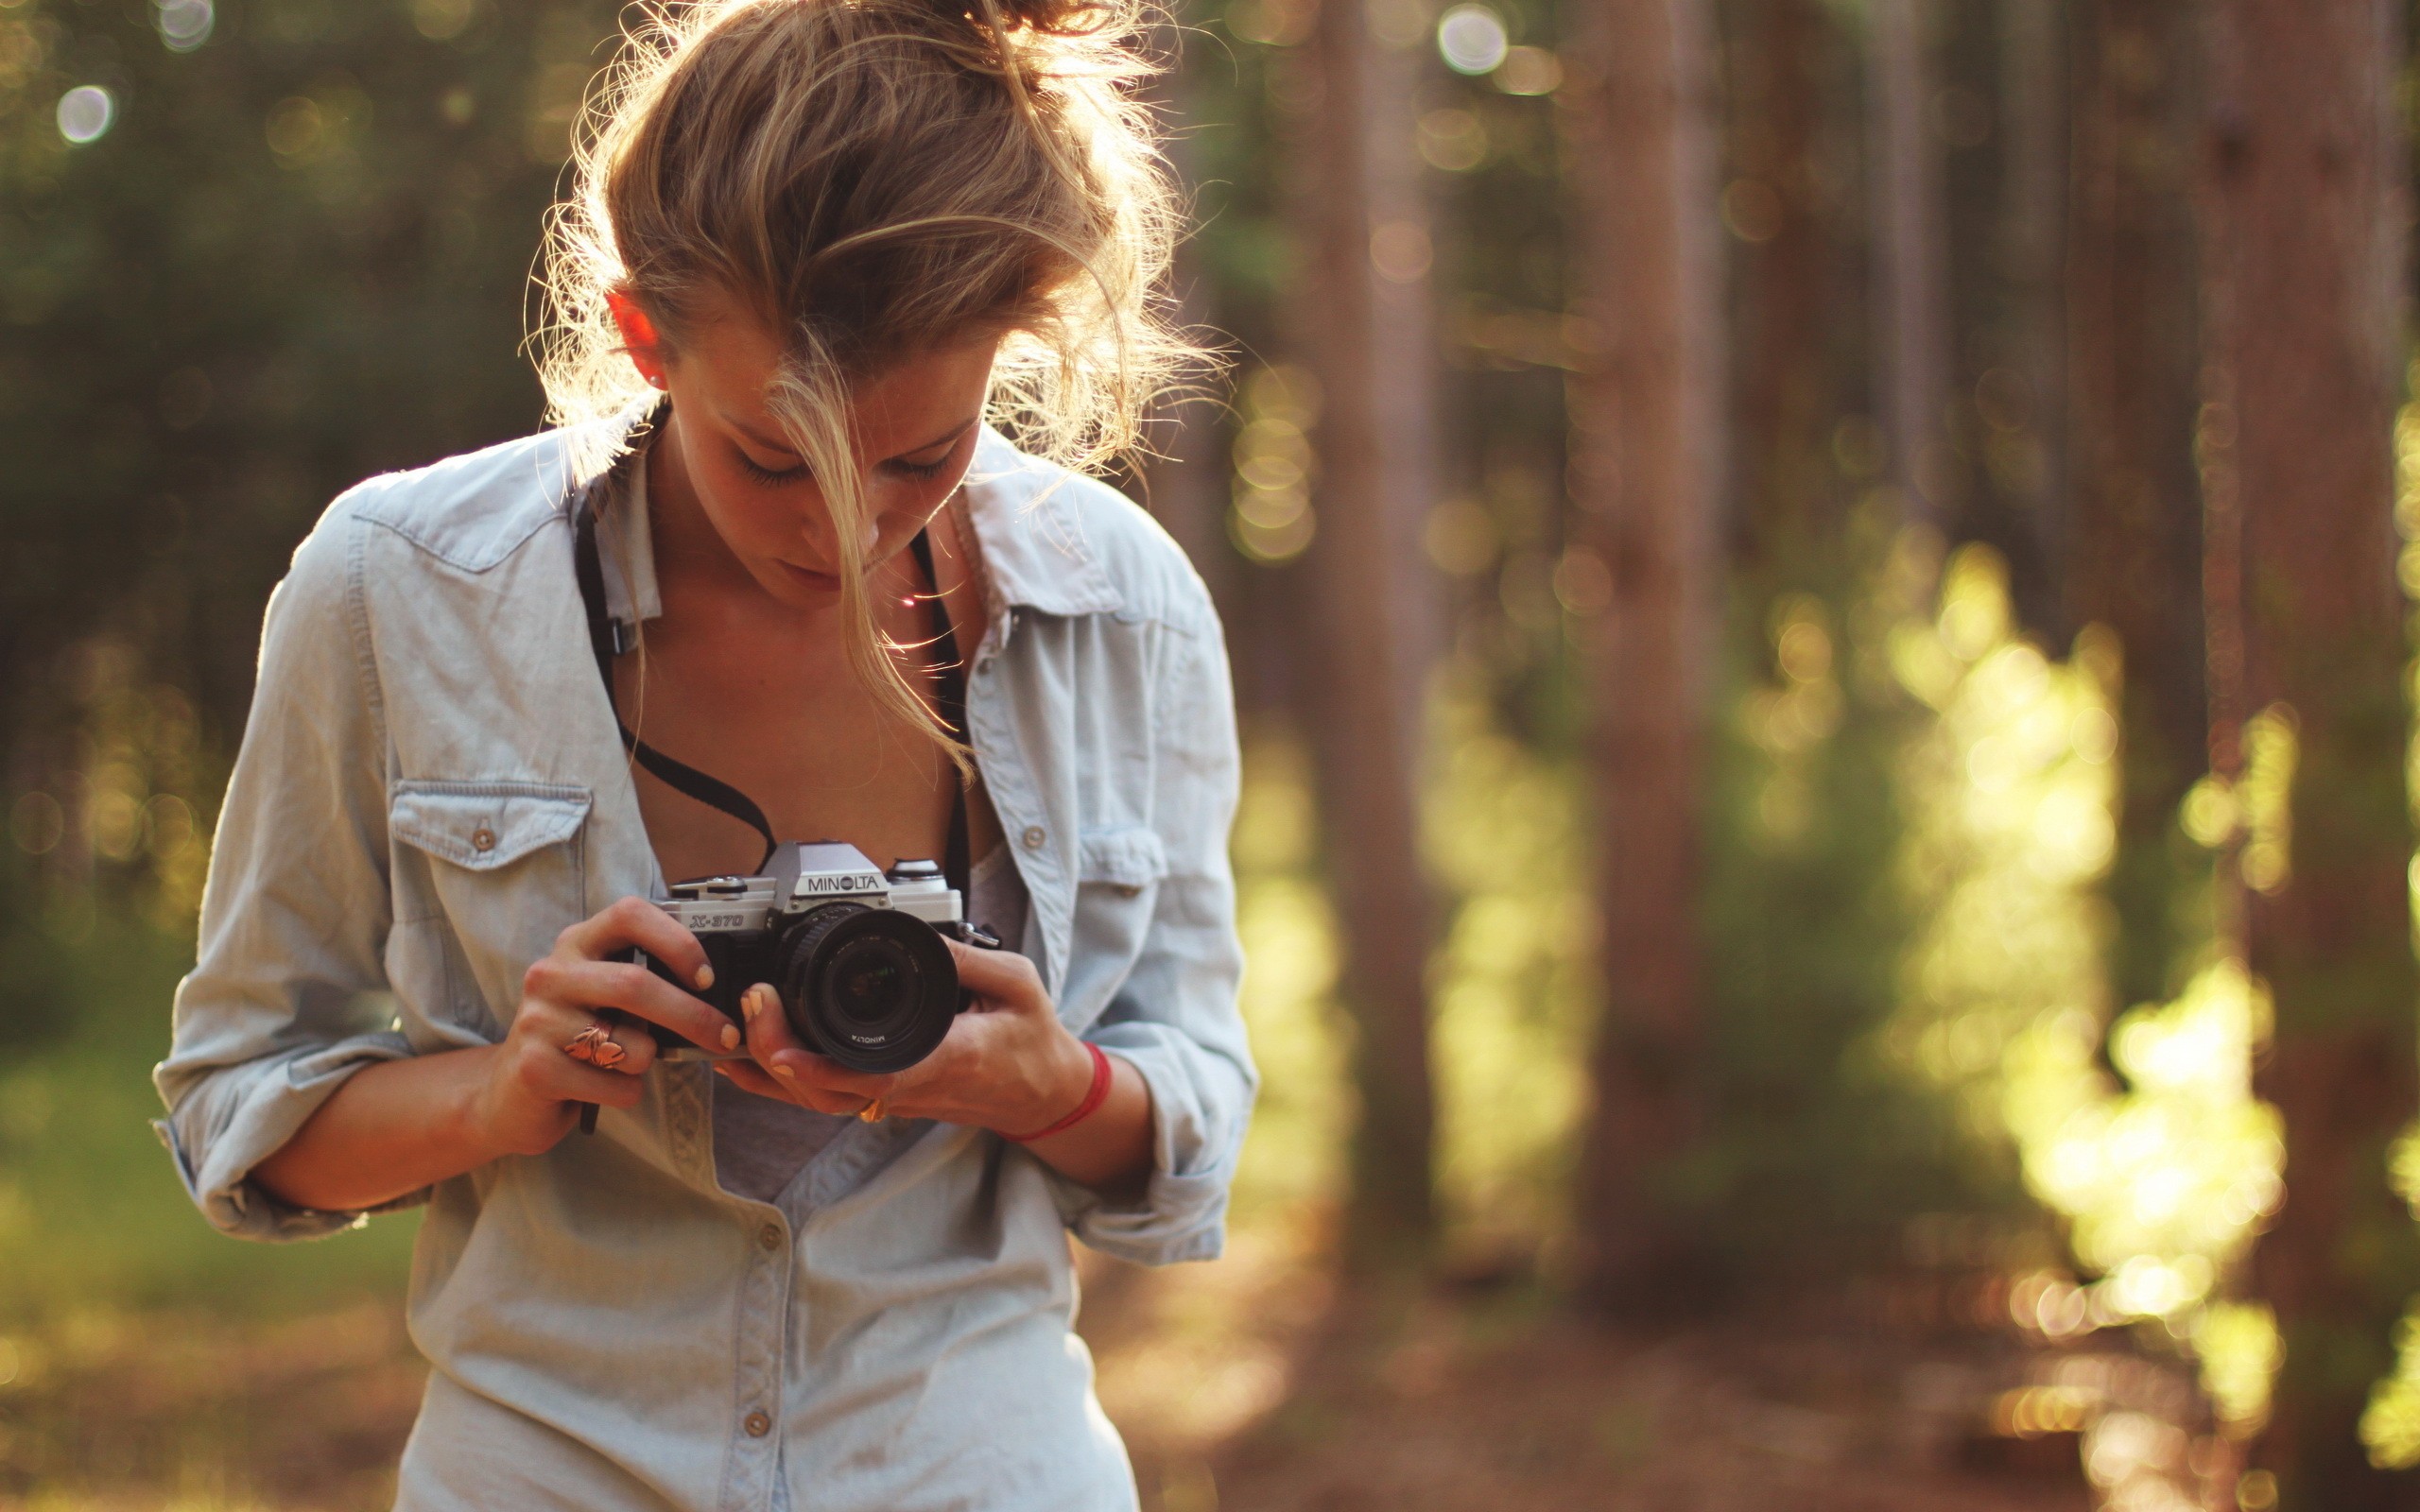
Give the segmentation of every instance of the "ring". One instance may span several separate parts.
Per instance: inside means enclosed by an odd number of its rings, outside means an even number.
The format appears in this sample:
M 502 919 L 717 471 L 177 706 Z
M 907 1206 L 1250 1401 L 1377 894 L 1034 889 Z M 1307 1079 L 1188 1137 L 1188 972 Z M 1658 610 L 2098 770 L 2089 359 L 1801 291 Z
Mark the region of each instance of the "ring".
M 575 1059 L 593 1064 L 600 1069 L 611 1070 L 627 1058 L 628 1052 L 612 1039 L 610 1030 L 601 1022 L 593 1023 L 581 1031 L 562 1047 L 565 1054 Z
M 862 1122 L 870 1124 L 881 1121 L 887 1117 L 887 1099 L 878 1097 L 870 1101 L 863 1108 L 859 1109 L 856 1116 Z

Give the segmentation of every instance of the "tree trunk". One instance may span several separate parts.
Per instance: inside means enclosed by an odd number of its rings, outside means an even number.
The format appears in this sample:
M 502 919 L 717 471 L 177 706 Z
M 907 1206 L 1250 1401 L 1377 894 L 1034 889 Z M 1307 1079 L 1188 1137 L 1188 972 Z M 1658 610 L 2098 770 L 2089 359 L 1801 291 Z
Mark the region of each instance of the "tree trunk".
M 1322 663 L 1314 725 L 1332 883 L 1345 938 L 1339 990 L 1356 1023 L 1355 1074 L 1362 1108 L 1353 1145 L 1348 1255 L 1358 1265 L 1421 1257 L 1432 1236 L 1432 1096 L 1428 1069 L 1426 970 L 1435 930 L 1417 832 L 1422 702 L 1436 633 L 1432 580 L 1417 542 L 1435 492 L 1435 340 L 1426 266 L 1428 220 L 1413 142 L 1421 37 L 1378 39 L 1361 0 L 1325 0 L 1308 44 L 1318 87 L 1304 146 L 1307 173 L 1298 205 L 1307 265 L 1299 322 L 1322 395 L 1316 441 L 1322 466 L 1309 560 L 1310 621 Z
M 1927 121 L 1935 92 L 1927 0 L 1872 0 L 1867 10 L 1872 153 L 1867 186 L 1873 214 L 1880 416 L 1889 447 L 1892 481 L 1901 491 L 1906 518 L 1940 525 L 1954 507 L 1954 464 L 1945 425 L 1952 361 L 1945 239 L 1946 221 L 1940 146 Z
M 2406 202 L 2394 99 L 2400 27 L 2387 0 L 2229 0 L 2220 8 L 2210 255 L 2223 261 L 2221 346 L 2234 412 L 2206 428 L 2221 441 L 2230 428 L 2238 538 L 2241 708 L 2273 712 L 2296 735 L 2285 819 L 2255 830 L 2241 871 L 2247 959 L 2275 996 L 2274 1039 L 2255 1085 L 2285 1115 L 2287 1203 L 2253 1259 L 2254 1290 L 2274 1309 L 2287 1350 L 2270 1426 L 2253 1459 L 2279 1475 L 2281 1506 L 2358 1512 L 2411 1503 L 2413 1478 L 2371 1469 L 2356 1432 L 2369 1386 L 2389 1366 L 2394 1323 L 2416 1283 L 2411 1219 L 2387 1187 L 2386 1148 L 2415 1112 L 2414 977 L 2407 870 L 2413 844 L 2405 794 L 2404 606 L 2396 586 L 2391 451 Z
M 2006 292 L 2005 374 L 1988 373 L 1979 387 L 1980 441 L 1995 492 L 2013 519 L 2012 540 L 2027 541 L 2032 559 L 2016 572 L 2021 615 L 2028 624 L 2065 630 L 2056 584 L 2063 564 L 2068 462 L 2063 416 L 2066 392 L 2065 286 L 2070 136 L 2066 61 L 2066 8 L 2045 0 L 1998 0 L 2003 151 L 1997 263 Z
M 1742 463 L 1735 545 L 1742 558 L 1771 573 L 1802 561 L 1838 524 L 1828 443 L 1839 405 L 1827 339 L 1835 320 L 1835 247 L 1825 218 L 1819 163 L 1824 128 L 1824 65 L 1833 27 L 1821 0 L 1748 0 L 1733 8 L 1730 42 L 1731 159 L 1739 178 L 1731 189 L 1733 224 L 1741 241 L 1737 274 L 1738 309 L 1737 446 Z
M 1144 480 L 1147 507 L 1194 563 L 1225 621 L 1235 620 L 1233 568 L 1238 564 L 1228 541 L 1226 524 L 1231 469 L 1228 453 L 1224 382 L 1162 402 L 1145 439 L 1157 454 L 1147 464 Z M 1173 15 L 1154 29 L 1154 40 L 1167 70 L 1154 82 L 1160 102 L 1174 119 L 1196 119 L 1201 112 L 1186 107 L 1198 94 L 1178 19 Z M 1199 238 L 1190 236 L 1178 245 L 1171 276 L 1183 323 L 1200 335 L 1214 331 L 1213 284 L 1201 264 Z M 1180 132 L 1167 143 L 1169 163 L 1189 198 L 1201 182 L 1196 141 Z
M 2110 971 L 2119 1005 L 2164 999 L 2179 986 L 2177 813 L 2187 790 L 2204 770 L 2209 741 L 2202 599 L 2203 518 L 2192 451 L 2202 345 L 2188 144 L 2192 139 L 2194 9 L 2189 0 L 2087 0 L 2077 14 L 2068 335 L 2071 509 L 2066 539 L 2068 620 L 2110 626 L 2122 644 L 2122 804 L 2117 852 L 2107 888 L 2118 920 Z
M 1581 309 L 1597 340 L 1568 389 L 1574 444 L 1572 491 L 1582 534 L 1611 568 L 1613 605 L 1589 624 L 1585 663 L 1595 709 L 1593 748 L 1606 1003 L 1594 1062 L 1595 1110 L 1582 1153 L 1582 1217 L 1595 1296 L 1618 1313 L 1654 1314 L 1704 1291 L 1706 1279 L 1674 1163 L 1696 1144 L 1702 1126 L 1704 1045 L 1699 944 L 1700 810 L 1714 623 L 1724 380 L 1720 362 L 1720 249 L 1714 218 L 1715 146 L 1704 0 L 1600 0 L 1581 11 L 1564 103 Z

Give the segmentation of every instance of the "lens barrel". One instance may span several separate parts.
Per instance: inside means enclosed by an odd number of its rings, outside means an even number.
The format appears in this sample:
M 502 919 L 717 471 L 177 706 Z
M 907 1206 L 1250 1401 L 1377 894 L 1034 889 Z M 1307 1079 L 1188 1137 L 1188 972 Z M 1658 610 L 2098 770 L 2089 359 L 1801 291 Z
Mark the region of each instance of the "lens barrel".
M 790 925 L 776 947 L 774 981 L 792 1028 L 808 1047 L 855 1071 L 874 1074 L 895 1072 L 921 1061 L 942 1042 L 960 1005 L 956 963 L 943 940 L 929 925 L 905 913 L 851 902 L 835 902 L 806 913 Z

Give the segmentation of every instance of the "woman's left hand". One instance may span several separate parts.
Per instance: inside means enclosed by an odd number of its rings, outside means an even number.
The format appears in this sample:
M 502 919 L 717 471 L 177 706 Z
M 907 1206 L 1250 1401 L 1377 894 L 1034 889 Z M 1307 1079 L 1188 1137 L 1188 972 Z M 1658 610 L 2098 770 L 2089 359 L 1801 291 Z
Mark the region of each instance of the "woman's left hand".
M 801 1045 L 769 985 L 752 985 L 743 999 L 749 1059 L 718 1062 L 717 1068 L 745 1091 L 836 1114 L 925 1118 L 1026 1136 L 1048 1127 L 1080 1106 L 1091 1088 L 1095 1063 L 1081 1042 L 1063 1027 L 1031 961 L 1013 952 L 975 949 L 949 941 L 962 985 L 976 1001 L 956 1018 L 943 1042 L 925 1060 L 894 1074 L 859 1074 Z

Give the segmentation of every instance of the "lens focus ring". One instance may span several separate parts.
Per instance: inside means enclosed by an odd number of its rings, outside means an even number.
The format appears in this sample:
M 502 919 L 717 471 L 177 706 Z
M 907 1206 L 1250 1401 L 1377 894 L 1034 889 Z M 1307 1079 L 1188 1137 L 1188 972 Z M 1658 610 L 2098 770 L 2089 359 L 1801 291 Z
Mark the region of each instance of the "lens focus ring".
M 959 996 L 955 962 L 940 936 L 919 919 L 891 910 L 843 902 L 804 914 L 790 928 L 777 953 L 777 983 L 791 1027 L 808 1046 L 853 1070 L 869 1073 L 894 1072 L 922 1060 L 940 1043 L 957 1011 Z

